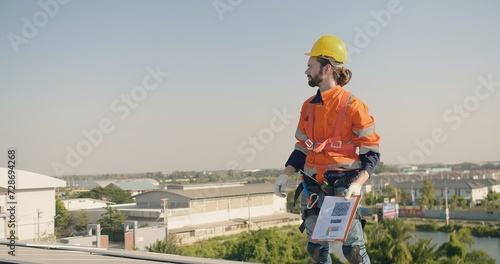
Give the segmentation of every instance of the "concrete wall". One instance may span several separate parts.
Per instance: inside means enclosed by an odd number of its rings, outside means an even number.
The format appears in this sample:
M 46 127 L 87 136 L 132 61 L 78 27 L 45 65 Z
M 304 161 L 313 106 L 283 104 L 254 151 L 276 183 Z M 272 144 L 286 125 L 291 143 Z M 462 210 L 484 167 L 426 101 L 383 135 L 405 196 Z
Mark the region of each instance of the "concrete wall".
M 164 198 L 168 198 L 169 208 L 185 208 L 189 207 L 189 199 L 185 197 L 174 194 L 161 191 L 152 191 L 143 194 L 137 197 L 136 198 L 136 202 L 138 206 L 142 207 L 163 208 L 162 199 Z
M 289 225 L 299 225 L 302 221 L 299 215 L 296 219 L 270 221 L 257 223 L 253 223 L 249 226 L 243 223 L 238 225 L 216 227 L 204 228 L 200 228 L 193 231 L 185 232 L 173 233 L 182 245 L 191 244 L 197 241 L 206 239 L 218 236 L 238 234 L 239 233 L 250 230 L 257 230 L 274 227 L 279 227 Z
M 230 198 L 232 199 L 208 200 L 205 203 L 206 209 L 201 207 L 202 203 L 198 204 L 195 209 L 186 208 L 178 209 L 169 209 L 167 216 L 169 229 L 181 228 L 185 226 L 195 225 L 226 221 L 238 218 L 248 219 L 250 213 L 250 218 L 255 217 L 269 215 L 286 212 L 286 199 L 270 194 L 250 197 L 250 202 L 247 197 Z M 163 217 L 160 213 L 160 209 L 157 211 L 134 209 L 135 210 L 117 208 L 129 217 L 129 220 L 137 220 L 142 224 L 147 223 L 153 226 L 162 225 L 163 221 Z
M 192 214 L 183 215 L 177 216 L 171 216 L 169 211 L 168 220 L 169 229 L 181 228 L 185 226 L 193 225 L 197 225 L 210 223 L 227 221 L 231 219 L 240 218 L 246 219 L 249 218 L 262 216 L 275 214 L 277 211 L 275 205 L 271 204 L 272 205 L 253 207 L 247 207 L 235 209 L 207 212 L 202 212 L 198 213 L 192 212 Z
M 450 220 L 465 220 L 488 221 L 497 221 L 500 217 L 500 212 L 491 212 L 489 213 L 485 211 L 450 211 Z M 426 218 L 440 218 L 445 219 L 445 212 L 441 210 L 424 210 L 425 215 L 423 216 Z
M 61 243 L 67 244 L 69 245 L 80 246 L 95 247 L 96 245 L 96 236 L 85 237 L 81 237 L 80 236 L 76 237 L 70 237 L 61 239 Z
M 450 220 L 455 220 L 488 221 L 496 221 L 500 219 L 500 212 L 496 212 L 478 211 L 450 211 Z M 410 208 L 406 209 L 399 207 L 399 217 L 405 217 L 416 218 L 414 217 L 422 218 L 445 219 L 445 210 L 422 210 L 418 208 Z M 362 206 L 361 210 L 362 214 L 367 217 L 377 213 L 373 208 L 363 208 Z
M 149 227 L 147 228 L 138 228 L 136 234 L 136 242 L 135 246 L 141 250 L 145 250 L 145 247 L 156 242 L 158 240 L 164 240 L 166 237 L 166 233 L 165 228 L 161 227 Z
M 96 247 L 97 243 L 97 237 L 95 236 L 79 236 L 75 237 L 71 237 L 63 238 L 61 239 L 61 243 L 75 246 Z M 109 237 L 106 235 L 100 235 L 100 244 L 101 244 L 100 248 L 108 248 L 109 246 Z

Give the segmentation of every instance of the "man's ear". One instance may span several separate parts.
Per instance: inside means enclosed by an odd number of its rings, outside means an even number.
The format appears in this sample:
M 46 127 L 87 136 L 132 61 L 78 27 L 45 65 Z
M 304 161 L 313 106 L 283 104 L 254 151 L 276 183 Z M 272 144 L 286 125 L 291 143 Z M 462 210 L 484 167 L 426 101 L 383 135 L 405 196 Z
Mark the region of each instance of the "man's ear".
M 323 73 L 329 75 L 333 74 L 333 66 L 329 64 L 326 64 L 323 68 L 324 73 L 323 71 Z

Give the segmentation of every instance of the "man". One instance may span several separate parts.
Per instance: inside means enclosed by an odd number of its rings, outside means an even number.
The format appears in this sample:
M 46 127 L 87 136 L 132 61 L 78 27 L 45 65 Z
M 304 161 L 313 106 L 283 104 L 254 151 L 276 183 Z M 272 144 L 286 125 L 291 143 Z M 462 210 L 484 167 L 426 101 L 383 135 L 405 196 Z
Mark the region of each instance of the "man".
M 302 107 L 300 118 L 296 132 L 297 142 L 294 149 L 286 163 L 284 172 L 279 177 L 275 184 L 275 194 L 281 197 L 287 196 L 285 190 L 289 176 L 300 170 L 307 189 L 302 192 L 301 203 L 303 212 L 302 216 L 308 239 L 307 250 L 314 263 L 331 263 L 328 242 L 314 242 L 309 240 L 317 219 L 320 207 L 325 195 L 344 195 L 347 200 L 353 195 L 360 195 L 361 188 L 374 171 L 380 159 L 379 148 L 380 138 L 375 131 L 374 121 L 368 111 L 368 107 L 359 99 L 343 88 L 349 81 L 352 75 L 350 70 L 344 68 L 344 64 L 347 60 L 347 52 L 344 44 L 339 38 L 332 36 L 322 36 L 313 46 L 310 53 L 304 54 L 310 56 L 305 73 L 310 86 L 319 88 L 316 94 L 305 101 Z M 350 263 L 371 263 L 366 251 L 361 220 L 357 217 L 353 221 L 346 240 L 343 244 L 343 254 Z M 302 190 L 303 185 L 299 185 L 296 195 Z M 318 195 L 306 197 L 313 193 Z

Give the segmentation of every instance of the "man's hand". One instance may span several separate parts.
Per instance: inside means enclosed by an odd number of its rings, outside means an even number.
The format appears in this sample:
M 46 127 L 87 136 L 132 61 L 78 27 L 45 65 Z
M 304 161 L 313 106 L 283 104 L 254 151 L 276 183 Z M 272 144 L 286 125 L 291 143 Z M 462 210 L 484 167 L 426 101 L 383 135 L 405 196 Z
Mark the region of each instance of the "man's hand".
M 347 200 L 351 198 L 351 195 L 360 195 L 361 193 L 361 185 L 355 182 L 353 182 L 349 187 L 345 196 L 346 201 Z
M 286 197 L 286 188 L 288 181 L 289 176 L 285 174 L 281 174 L 277 180 L 274 185 L 274 191 L 277 196 L 282 197 Z

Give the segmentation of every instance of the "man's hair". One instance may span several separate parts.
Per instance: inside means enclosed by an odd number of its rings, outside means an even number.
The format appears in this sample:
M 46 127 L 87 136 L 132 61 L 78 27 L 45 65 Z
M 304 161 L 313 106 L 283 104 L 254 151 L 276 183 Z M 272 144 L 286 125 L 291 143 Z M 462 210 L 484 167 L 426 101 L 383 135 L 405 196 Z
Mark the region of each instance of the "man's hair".
M 333 74 L 332 74 L 334 79 L 338 85 L 343 86 L 347 84 L 350 80 L 352 77 L 352 72 L 348 69 L 342 66 L 336 66 L 332 65 L 333 70 Z M 328 59 L 320 57 L 316 57 L 317 60 L 320 64 L 320 69 L 329 64 L 331 65 L 330 61 Z

